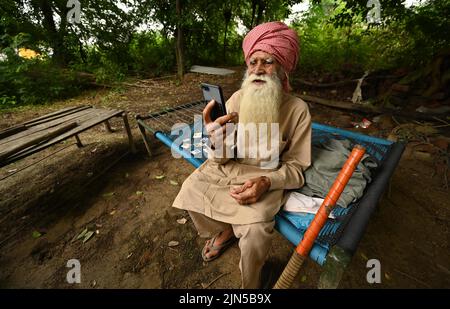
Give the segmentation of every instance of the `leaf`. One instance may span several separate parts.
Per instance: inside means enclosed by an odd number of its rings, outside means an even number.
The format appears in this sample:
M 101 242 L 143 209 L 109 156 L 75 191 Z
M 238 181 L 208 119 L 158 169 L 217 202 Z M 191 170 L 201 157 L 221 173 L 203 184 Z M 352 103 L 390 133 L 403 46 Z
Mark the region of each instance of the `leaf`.
M 114 210 L 109 213 L 110 215 L 114 215 L 116 212 L 116 210 Z
M 389 280 L 391 279 L 390 275 L 387 273 L 384 274 L 386 279 Z
M 183 218 L 180 219 L 179 220 L 178 218 L 177 223 L 181 224 L 185 224 L 187 221 L 187 219 Z
M 169 247 L 174 247 L 179 245 L 179 242 L 177 241 L 170 241 L 168 244 Z
M 305 282 L 307 280 L 307 276 L 305 275 L 304 274 L 301 278 L 301 282 Z
M 76 239 L 78 240 L 84 237 L 88 231 L 88 230 L 86 227 L 77 237 Z
M 424 134 L 428 136 L 428 135 L 432 135 L 438 133 L 438 130 L 430 126 L 424 125 L 426 126 L 417 126 L 415 127 L 416 131 Z
M 83 243 L 86 243 L 94 234 L 94 232 L 92 231 L 88 231 L 85 235 L 83 241 Z
M 103 197 L 110 197 L 114 195 L 116 193 L 114 192 L 111 192 L 103 194 Z
M 173 180 L 170 180 L 170 184 L 176 186 L 178 185 L 178 182 Z
M 159 175 L 155 176 L 155 179 L 160 180 L 165 178 L 165 175 Z
M 136 191 L 136 195 L 141 195 L 144 193 L 141 191 Z
M 33 231 L 32 233 L 32 237 L 36 239 L 42 236 L 42 234 L 41 233 L 37 231 Z

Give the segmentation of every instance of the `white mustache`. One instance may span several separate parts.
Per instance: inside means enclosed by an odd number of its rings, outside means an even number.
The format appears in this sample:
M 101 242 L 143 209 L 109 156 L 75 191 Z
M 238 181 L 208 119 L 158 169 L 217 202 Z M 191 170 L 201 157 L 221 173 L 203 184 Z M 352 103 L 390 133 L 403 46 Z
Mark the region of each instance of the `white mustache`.
M 249 75 L 248 78 L 250 82 L 252 82 L 256 80 L 261 80 L 267 82 L 271 81 L 272 80 L 276 80 L 277 78 L 276 74 L 269 75 L 263 74 L 265 75 L 257 75 L 253 73 L 254 74 Z

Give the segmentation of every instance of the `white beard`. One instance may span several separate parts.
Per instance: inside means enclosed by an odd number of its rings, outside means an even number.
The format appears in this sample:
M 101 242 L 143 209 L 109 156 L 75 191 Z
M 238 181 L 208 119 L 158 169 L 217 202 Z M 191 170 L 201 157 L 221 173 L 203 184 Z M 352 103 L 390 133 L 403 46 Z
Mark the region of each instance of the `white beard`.
M 257 124 L 262 123 L 270 124 L 279 122 L 279 108 L 281 103 L 283 91 L 282 90 L 281 82 L 277 75 L 275 74 L 271 76 L 264 75 L 258 76 L 253 74 L 249 76 L 246 75 L 241 88 L 242 90 L 242 96 L 240 101 L 239 122 L 244 124 L 253 123 Z M 263 80 L 266 82 L 261 85 L 255 84 L 253 81 L 257 79 Z
M 242 96 L 240 102 L 238 132 L 237 141 L 239 162 L 251 165 L 258 165 L 264 168 L 272 168 L 278 164 L 279 142 L 279 111 L 282 100 L 283 92 L 280 80 L 276 74 L 271 76 L 265 75 L 258 76 L 253 74 L 245 77 L 242 86 Z M 257 79 L 264 80 L 266 83 L 258 84 L 253 82 Z

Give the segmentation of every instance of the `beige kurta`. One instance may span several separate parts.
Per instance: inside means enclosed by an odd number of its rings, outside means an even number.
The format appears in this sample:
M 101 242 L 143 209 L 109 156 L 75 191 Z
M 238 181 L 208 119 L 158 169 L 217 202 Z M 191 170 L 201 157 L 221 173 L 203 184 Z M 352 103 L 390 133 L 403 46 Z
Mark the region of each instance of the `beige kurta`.
M 271 221 L 285 201 L 285 190 L 298 188 L 304 185 L 304 178 L 302 172 L 310 165 L 311 157 L 311 117 L 306 103 L 297 97 L 285 94 L 280 109 L 280 131 L 282 138 L 280 142 L 280 157 L 278 169 L 263 169 L 259 166 L 240 163 L 233 159 L 211 157 L 188 177 L 183 184 L 181 189 L 174 202 L 172 207 L 198 212 L 218 221 L 234 224 L 247 224 Z M 229 194 L 231 186 L 242 185 L 245 181 L 260 176 L 267 176 L 271 182 L 271 186 L 268 192 L 264 193 L 256 203 L 248 205 L 241 205 Z M 240 90 L 233 94 L 226 104 L 228 113 L 239 112 L 239 104 L 241 96 Z

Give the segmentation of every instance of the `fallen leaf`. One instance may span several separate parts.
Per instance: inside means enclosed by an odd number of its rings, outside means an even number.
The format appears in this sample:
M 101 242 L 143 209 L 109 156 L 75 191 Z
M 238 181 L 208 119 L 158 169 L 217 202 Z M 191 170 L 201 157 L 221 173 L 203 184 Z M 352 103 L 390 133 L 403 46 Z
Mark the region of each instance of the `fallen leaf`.
M 36 239 L 37 238 L 41 237 L 43 235 L 41 233 L 37 231 L 33 231 L 32 233 L 32 237 Z
M 141 191 L 136 191 L 136 195 L 141 195 L 144 193 Z
M 430 126 L 424 125 L 426 126 L 416 126 L 416 131 L 422 133 L 426 135 L 432 135 L 438 133 L 438 130 Z
M 132 252 L 128 254 L 126 258 L 129 259 L 133 254 L 133 252 Z
M 181 224 L 185 224 L 187 221 L 187 219 L 183 218 L 180 219 L 179 220 L 178 218 L 177 223 Z
M 76 239 L 78 240 L 84 237 L 88 231 L 88 230 L 86 227 L 77 237 Z
M 305 282 L 307 280 L 307 276 L 305 275 L 304 274 L 301 278 L 301 282 Z
M 103 194 L 103 197 L 110 197 L 114 195 L 116 193 L 114 192 L 111 192 Z
M 169 247 L 174 247 L 179 245 L 179 242 L 177 241 L 170 241 L 168 244 Z
M 155 176 L 155 179 L 160 180 L 165 178 L 165 175 L 159 175 Z
M 387 273 L 384 274 L 386 279 L 389 280 L 391 279 L 390 275 Z
M 85 235 L 83 241 L 83 243 L 86 243 L 94 234 L 94 232 L 92 231 L 88 231 Z
M 116 210 L 114 210 L 110 212 L 110 215 L 114 215 L 116 212 Z
M 170 184 L 176 186 L 178 185 L 178 182 L 174 181 L 175 180 L 170 180 Z
M 13 169 L 6 171 L 9 173 L 13 173 L 17 171 L 17 169 Z
M 91 153 L 95 153 L 97 150 L 97 148 L 93 148 L 95 149 L 91 150 Z

